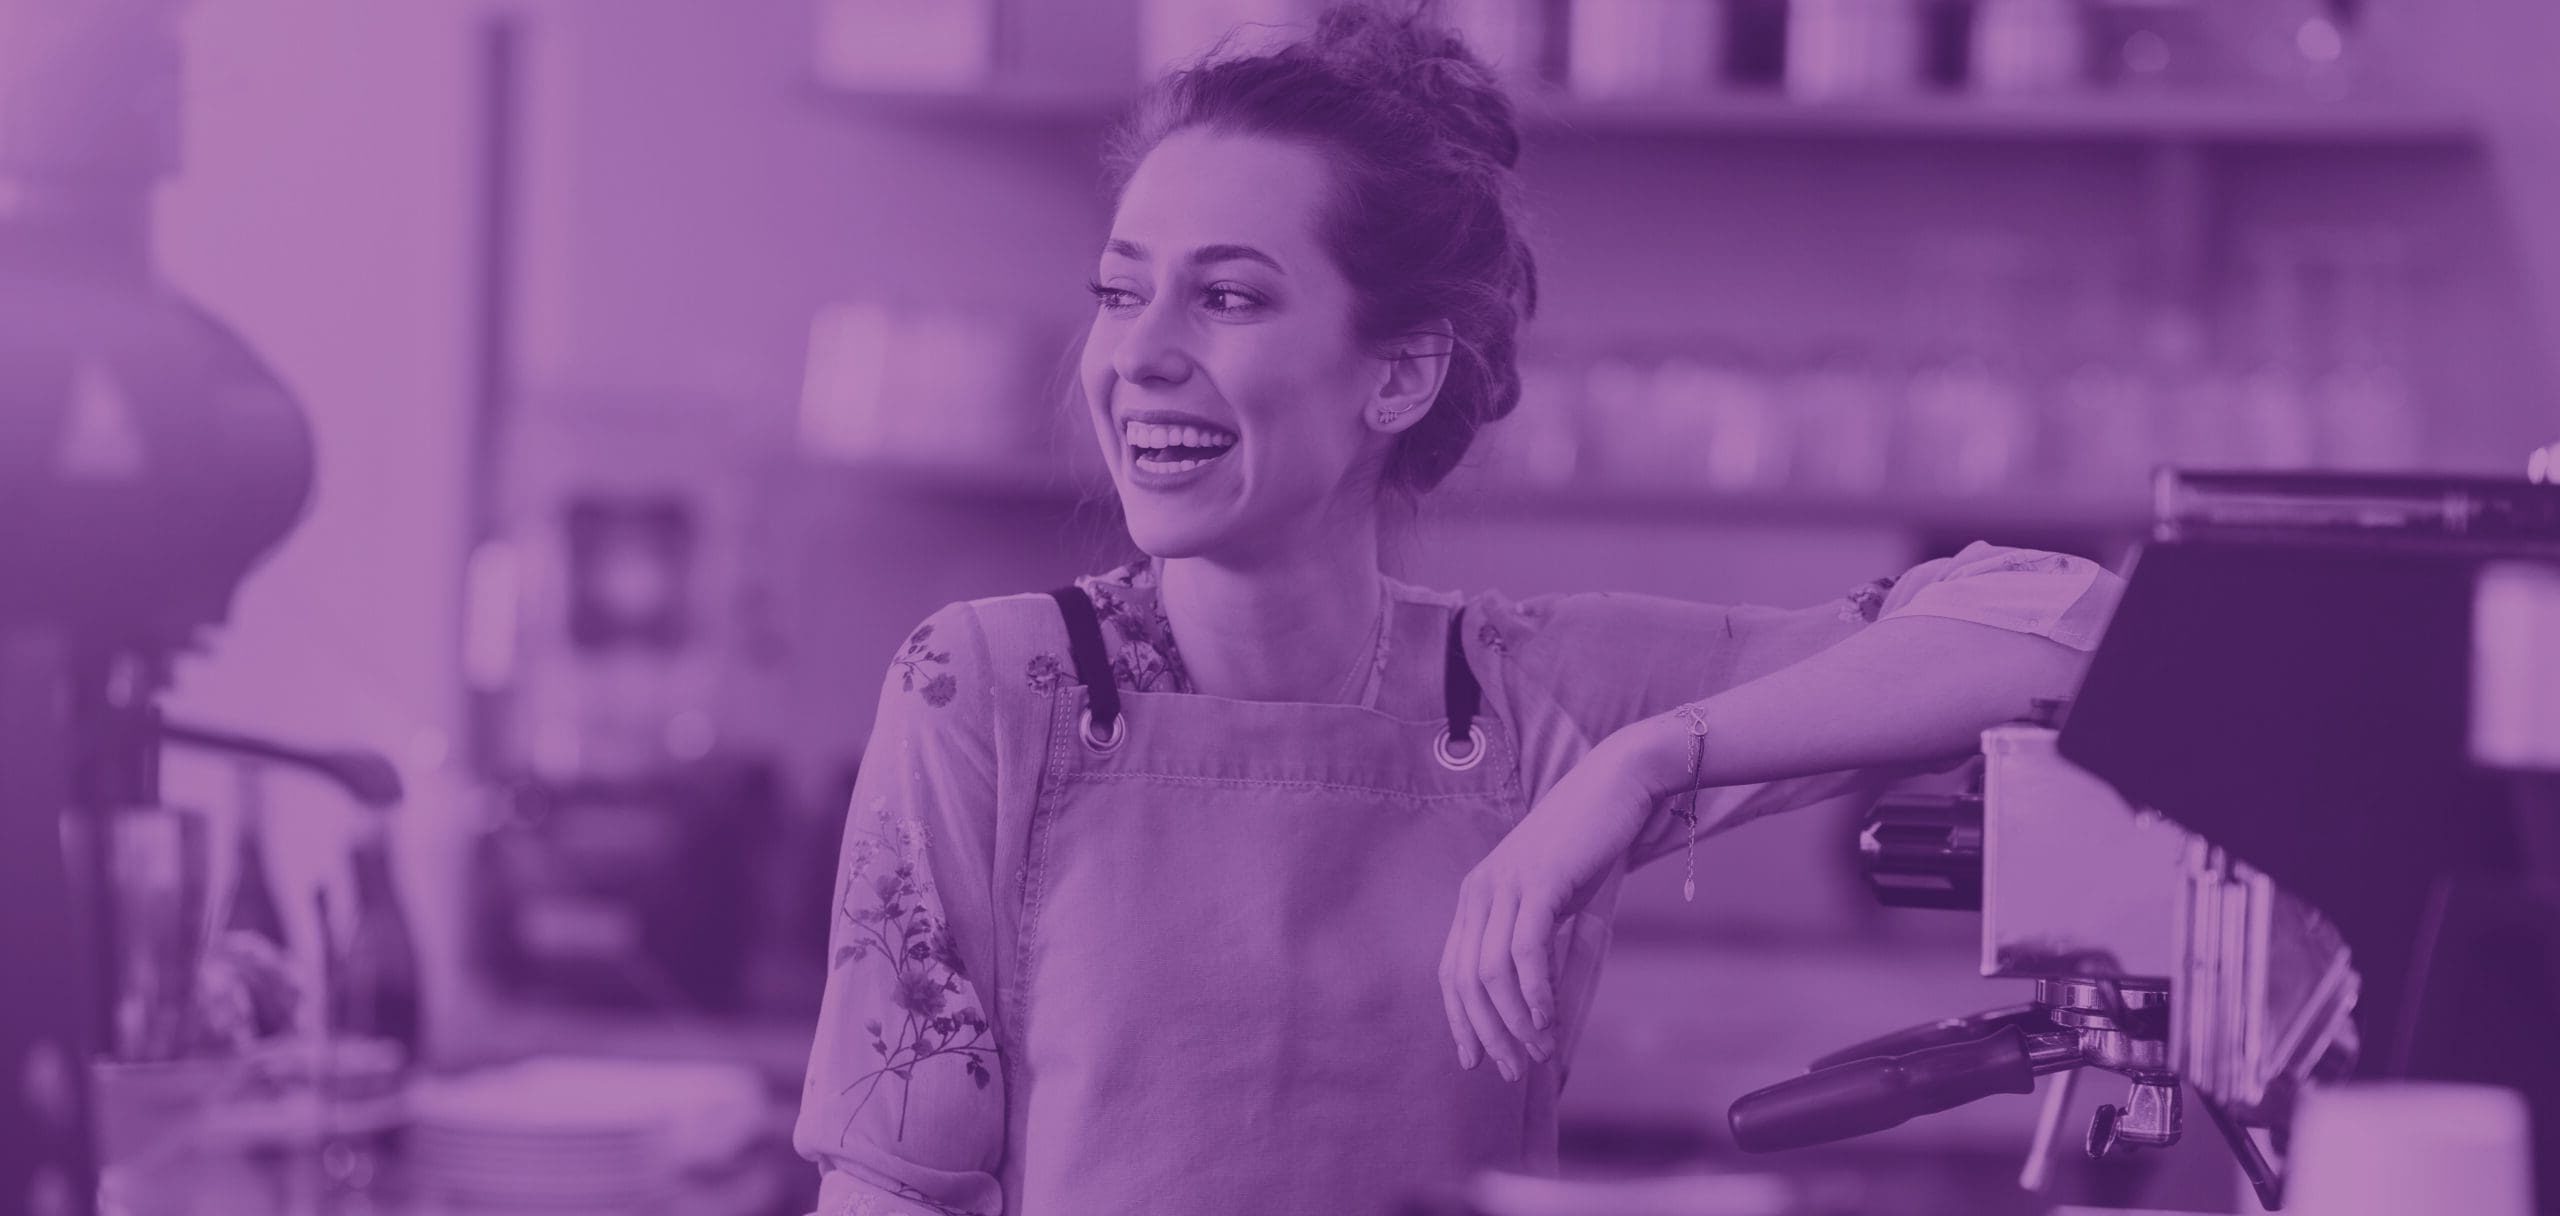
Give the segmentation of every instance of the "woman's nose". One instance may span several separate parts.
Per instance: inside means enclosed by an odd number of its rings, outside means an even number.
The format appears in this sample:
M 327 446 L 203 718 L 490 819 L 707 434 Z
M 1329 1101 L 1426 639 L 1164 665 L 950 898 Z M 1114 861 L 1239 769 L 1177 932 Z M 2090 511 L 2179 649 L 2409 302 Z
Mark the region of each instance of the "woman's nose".
M 1121 334 L 1113 356 L 1114 370 L 1122 380 L 1135 383 L 1177 383 L 1188 377 L 1192 364 L 1188 348 L 1189 336 L 1180 310 L 1159 300 L 1144 307 Z

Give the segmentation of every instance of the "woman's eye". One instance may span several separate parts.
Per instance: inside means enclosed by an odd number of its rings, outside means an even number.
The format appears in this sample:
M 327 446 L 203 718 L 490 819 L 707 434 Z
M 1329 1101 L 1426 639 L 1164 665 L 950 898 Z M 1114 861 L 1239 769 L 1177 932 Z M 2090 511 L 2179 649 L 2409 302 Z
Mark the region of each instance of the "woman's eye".
M 1252 293 L 1232 287 L 1212 286 L 1203 290 L 1203 298 L 1210 302 L 1211 311 L 1224 315 L 1230 315 L 1248 312 L 1261 305 L 1263 301 Z
M 1134 293 L 1121 289 L 1106 286 L 1097 281 L 1087 283 L 1087 288 L 1102 308 L 1109 311 L 1117 311 L 1134 306 L 1136 299 Z

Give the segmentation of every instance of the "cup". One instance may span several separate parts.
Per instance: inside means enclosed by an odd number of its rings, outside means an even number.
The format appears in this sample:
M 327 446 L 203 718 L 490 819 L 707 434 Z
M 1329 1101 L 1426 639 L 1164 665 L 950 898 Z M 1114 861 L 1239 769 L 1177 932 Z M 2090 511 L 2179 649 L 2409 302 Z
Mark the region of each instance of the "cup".
M 2534 1211 L 2528 1109 L 2520 1093 L 2504 1087 L 2443 1082 L 2374 1081 L 2311 1089 L 2302 1097 L 2295 1117 L 2286 1211 L 2294 1216 L 2407 1216 L 2412 1213 L 2459 1213 L 2463 1216 L 2530 1216 Z

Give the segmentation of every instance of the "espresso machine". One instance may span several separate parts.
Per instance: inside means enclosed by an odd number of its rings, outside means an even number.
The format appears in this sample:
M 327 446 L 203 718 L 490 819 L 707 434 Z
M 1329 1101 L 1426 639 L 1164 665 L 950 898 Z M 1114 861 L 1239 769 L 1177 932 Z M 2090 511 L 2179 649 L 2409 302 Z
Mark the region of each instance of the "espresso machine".
M 2478 1083 L 2516 1090 L 2529 1105 L 2540 1194 L 2560 1200 L 2560 782 L 2560 485 L 2437 477 L 2163 472 L 2158 479 L 2155 531 L 2075 699 L 1984 733 L 1976 778 L 1964 793 L 1886 798 L 1863 823 L 1858 848 L 1872 887 L 1887 904 L 1979 911 L 1982 975 L 2033 983 L 2027 1004 L 1928 1023 L 1843 1049 L 1735 1103 L 1729 1117 L 1738 1146 L 1763 1153 L 1845 1139 L 1998 1093 L 2024 1093 L 2053 1073 L 2020 1182 L 2041 1190 L 2066 1142 L 2073 1082 L 2099 1070 L 2122 1079 L 2124 1099 L 2098 1106 L 2077 1143 L 2092 1158 L 2173 1146 L 2199 1113 L 2269 1211 L 2284 1205 L 2294 1117 L 2307 1093 L 2340 1082 L 2393 1078 Z
M 157 804 L 159 752 L 170 743 L 249 753 L 315 770 L 376 805 L 398 798 L 397 777 L 375 757 L 321 754 L 164 720 L 157 707 L 177 658 L 223 621 L 242 576 L 290 531 L 310 497 L 314 450 L 304 417 L 278 378 L 233 332 L 154 277 L 149 240 L 151 188 L 175 168 L 179 111 L 174 0 L 0 0 L 0 925 L 0 1210 L 40 1216 L 86 1216 L 98 1203 L 90 1062 L 114 1044 L 120 926 L 110 868 L 116 818 Z

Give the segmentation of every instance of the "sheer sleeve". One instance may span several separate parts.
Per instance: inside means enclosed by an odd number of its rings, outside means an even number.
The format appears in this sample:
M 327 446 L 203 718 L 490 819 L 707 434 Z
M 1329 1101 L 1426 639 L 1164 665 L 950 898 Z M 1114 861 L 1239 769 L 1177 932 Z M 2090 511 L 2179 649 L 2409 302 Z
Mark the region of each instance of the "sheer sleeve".
M 1005 1077 L 992 988 L 994 936 L 991 908 L 996 781 L 990 662 L 983 630 L 966 604 L 944 608 L 912 632 L 891 662 L 847 814 L 832 908 L 827 978 L 793 1143 L 822 1170 L 819 1216 L 998 1213 L 1006 1121 Z
M 1872 580 L 1831 601 L 1799 609 L 1712 605 L 1645 595 L 1589 592 L 1489 604 L 1483 642 L 1506 652 L 1520 681 L 1537 686 L 1527 695 L 1549 698 L 1586 747 L 1622 727 L 1799 662 L 1886 618 L 1925 616 L 1963 620 L 2042 637 L 2083 652 L 2094 649 L 2121 591 L 2122 581 L 2097 563 L 2074 556 L 1976 543 L 1951 557 L 1924 562 L 1897 575 Z M 1844 771 L 1700 791 L 1700 820 L 1721 830 L 1766 815 L 1846 795 L 1869 793 L 1909 774 L 1897 769 Z M 1667 812 L 1648 825 L 1632 856 L 1638 865 L 1680 845 L 1686 830 Z

